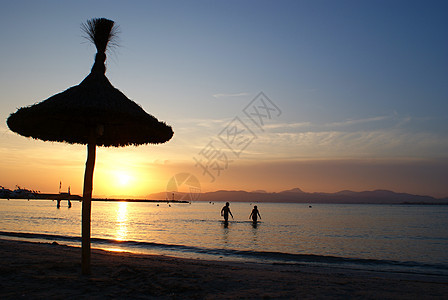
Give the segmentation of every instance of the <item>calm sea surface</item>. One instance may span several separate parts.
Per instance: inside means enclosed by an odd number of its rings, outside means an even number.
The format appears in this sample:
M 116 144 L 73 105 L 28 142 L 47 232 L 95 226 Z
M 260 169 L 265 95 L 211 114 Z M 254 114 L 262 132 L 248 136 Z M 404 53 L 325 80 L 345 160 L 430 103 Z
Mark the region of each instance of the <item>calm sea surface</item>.
M 340 266 L 393 270 L 448 275 L 448 206 L 390 205 L 345 205 L 315 204 L 311 207 L 307 204 L 285 204 L 263 203 L 257 204 L 262 217 L 256 227 L 248 218 L 253 206 L 249 203 L 231 203 L 231 210 L 235 218 L 225 225 L 219 213 L 224 203 L 195 202 L 191 204 L 104 202 L 92 202 L 92 245 L 97 248 L 205 259 L 318 264 L 336 264 Z M 55 202 L 48 200 L 0 200 L 0 237 L 14 239 L 57 241 L 62 244 L 80 246 L 81 218 L 81 202 L 72 202 L 72 207 L 68 209 L 66 201 L 58 210 Z

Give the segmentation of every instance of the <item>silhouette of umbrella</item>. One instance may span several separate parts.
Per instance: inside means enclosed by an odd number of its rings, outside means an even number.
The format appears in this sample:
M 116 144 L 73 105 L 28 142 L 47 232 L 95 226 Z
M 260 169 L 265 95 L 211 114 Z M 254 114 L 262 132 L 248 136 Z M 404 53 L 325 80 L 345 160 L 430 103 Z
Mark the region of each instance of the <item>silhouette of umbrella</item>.
M 95 61 L 90 73 L 79 85 L 72 87 L 41 102 L 27 107 L 20 108 L 7 119 L 7 125 L 13 131 L 21 135 L 45 141 L 65 142 L 72 144 L 87 144 L 87 157 L 84 180 L 82 208 L 82 274 L 90 274 L 90 226 L 91 204 L 96 146 L 115 147 L 134 145 L 166 143 L 173 135 L 172 128 L 148 114 L 137 104 L 128 98 L 121 92 L 113 87 L 105 75 L 106 50 L 108 45 L 113 44 L 117 31 L 117 27 L 113 21 L 103 18 L 95 18 L 82 25 L 88 39 L 94 43 L 97 49 Z

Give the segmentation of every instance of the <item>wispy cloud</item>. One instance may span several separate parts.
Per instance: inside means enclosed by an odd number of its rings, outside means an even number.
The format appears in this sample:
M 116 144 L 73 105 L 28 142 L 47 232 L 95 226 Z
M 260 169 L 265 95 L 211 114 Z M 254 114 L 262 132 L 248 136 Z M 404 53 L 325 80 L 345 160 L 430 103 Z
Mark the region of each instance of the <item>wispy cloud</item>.
M 256 143 L 257 151 L 276 157 L 400 157 L 404 156 L 415 157 L 445 157 L 448 150 L 448 140 L 445 132 L 433 129 L 438 125 L 432 120 L 418 120 L 409 116 L 401 116 L 397 114 L 374 116 L 367 118 L 352 119 L 323 123 L 301 122 L 281 123 L 266 125 L 264 134 L 260 135 Z M 272 145 L 275 145 L 275 151 L 272 151 Z
M 273 133 L 257 140 L 257 144 L 268 151 L 271 145 L 276 145 L 276 154 L 285 157 L 297 155 L 308 157 L 393 157 L 401 156 L 422 157 L 442 157 L 448 150 L 448 141 L 438 134 L 423 132 L 418 133 L 410 132 L 400 129 L 391 129 L 389 130 L 363 131 L 348 132 L 340 131 L 300 132 L 293 132 Z
M 284 130 L 287 129 L 291 129 L 310 128 L 313 124 L 310 122 L 297 122 L 293 123 L 281 123 L 267 124 L 263 127 L 266 129 L 270 129 L 273 130 L 280 129 Z
M 391 119 L 393 117 L 391 116 L 377 116 L 375 117 L 366 118 L 360 119 L 354 119 L 346 120 L 339 122 L 335 122 L 329 123 L 324 126 L 328 127 L 344 127 L 369 123 L 373 123 L 380 122 Z
M 189 132 L 206 129 L 215 130 L 217 134 L 223 128 L 231 121 L 231 118 L 216 119 L 204 118 L 185 118 L 176 120 L 173 124 L 185 129 Z
M 240 97 L 249 95 L 250 94 L 246 92 L 242 92 L 240 93 L 222 93 L 214 94 L 213 97 L 216 98 L 225 98 L 236 97 Z
M 284 122 L 265 124 L 263 133 L 257 132 L 257 139 L 253 141 L 245 151 L 242 157 L 246 159 L 297 157 L 320 158 L 326 157 L 337 158 L 357 157 L 362 158 L 371 157 L 443 157 L 448 151 L 448 140 L 445 133 L 438 131 L 422 129 L 423 125 L 432 120 L 421 120 L 417 123 L 412 117 L 395 114 L 371 116 L 367 118 L 349 119 L 324 123 L 302 122 Z M 184 150 L 194 154 L 198 152 L 211 140 L 217 140 L 214 146 L 225 148 L 217 139 L 217 135 L 228 123 L 230 119 L 213 119 L 188 118 L 177 121 L 179 133 L 178 141 Z M 179 138 L 184 135 L 189 137 L 185 139 Z
M 365 131 L 374 131 L 387 130 L 399 128 L 404 128 L 411 123 L 412 118 L 408 116 L 388 115 L 381 115 L 367 118 L 355 119 L 348 119 L 339 121 L 323 123 L 302 122 L 284 123 L 279 123 L 266 125 L 265 128 L 272 132 L 283 133 L 296 133 L 300 132 L 304 133 L 313 132 L 331 132 L 335 131 L 340 132 L 347 132 L 349 133 Z

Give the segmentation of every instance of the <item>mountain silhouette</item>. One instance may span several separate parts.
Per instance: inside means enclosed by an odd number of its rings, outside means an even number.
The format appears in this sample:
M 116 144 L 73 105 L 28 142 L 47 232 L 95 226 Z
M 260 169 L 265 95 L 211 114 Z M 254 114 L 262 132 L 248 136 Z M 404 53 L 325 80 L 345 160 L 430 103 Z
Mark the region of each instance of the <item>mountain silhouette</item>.
M 360 192 L 345 190 L 334 193 L 315 192 L 311 193 L 305 192 L 299 188 L 282 191 L 277 193 L 269 193 L 261 190 L 250 192 L 239 190 L 220 190 L 212 192 L 205 192 L 200 195 L 199 201 L 220 202 L 262 202 L 295 203 L 324 203 L 347 204 L 448 204 L 448 198 L 439 199 L 430 196 L 407 194 L 409 193 L 399 193 L 387 190 L 362 191 Z M 158 193 L 149 195 L 149 199 L 165 199 L 167 193 Z

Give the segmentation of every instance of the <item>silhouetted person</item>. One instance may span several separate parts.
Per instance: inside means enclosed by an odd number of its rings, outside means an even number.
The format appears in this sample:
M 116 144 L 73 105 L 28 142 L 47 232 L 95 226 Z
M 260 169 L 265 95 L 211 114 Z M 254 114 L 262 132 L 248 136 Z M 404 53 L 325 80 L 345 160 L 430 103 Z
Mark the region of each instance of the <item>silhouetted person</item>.
M 249 217 L 249 219 L 252 218 L 254 224 L 255 223 L 256 225 L 258 217 L 260 217 L 261 220 L 261 216 L 258 210 L 257 206 L 254 206 L 254 207 Z
M 226 202 L 226 205 L 222 208 L 221 212 L 221 216 L 225 217 L 224 218 L 224 221 L 227 222 L 228 222 L 229 213 L 232 217 L 233 220 L 233 216 L 230 210 L 229 204 L 230 206 L 229 202 Z

